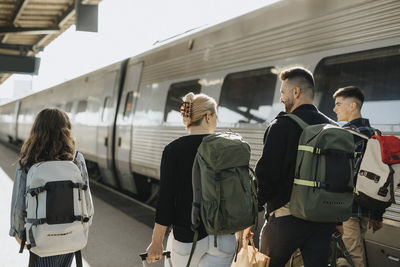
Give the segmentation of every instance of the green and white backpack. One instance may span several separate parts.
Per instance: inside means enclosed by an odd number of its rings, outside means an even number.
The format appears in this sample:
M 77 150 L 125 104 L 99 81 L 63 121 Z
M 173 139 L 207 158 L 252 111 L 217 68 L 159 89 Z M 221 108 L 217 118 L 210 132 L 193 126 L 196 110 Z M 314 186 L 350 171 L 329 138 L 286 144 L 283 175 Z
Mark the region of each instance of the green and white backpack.
M 325 124 L 309 125 L 297 116 L 293 114 L 287 114 L 286 116 L 295 121 L 303 130 L 299 140 L 297 155 L 294 181 L 289 205 L 291 214 L 295 217 L 314 222 L 341 222 L 346 220 L 351 216 L 353 201 L 353 180 L 354 158 L 358 155 L 354 152 L 355 146 L 352 134 L 340 127 L 329 123 Z

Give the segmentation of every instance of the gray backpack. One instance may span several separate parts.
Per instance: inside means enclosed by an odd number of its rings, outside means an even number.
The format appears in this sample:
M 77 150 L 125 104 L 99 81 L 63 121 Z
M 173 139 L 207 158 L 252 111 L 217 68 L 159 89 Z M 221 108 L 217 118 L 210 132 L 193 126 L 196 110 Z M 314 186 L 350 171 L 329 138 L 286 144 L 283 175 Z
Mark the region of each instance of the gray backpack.
M 352 134 L 340 127 L 329 123 L 325 124 L 309 125 L 294 114 L 287 114 L 287 116 L 295 121 L 303 130 L 299 140 L 296 163 L 294 182 L 291 195 L 289 208 L 292 215 L 305 220 L 317 222 L 341 222 L 347 220 L 351 215 L 353 200 L 353 180 L 354 158 L 358 155 L 354 152 L 355 146 Z
M 27 175 L 26 190 L 26 219 L 25 217 L 26 242 L 28 249 L 40 257 L 44 257 L 75 252 L 79 251 L 86 246 L 88 235 L 90 215 L 89 207 L 92 207 L 92 199 L 87 185 L 82 178 L 81 172 L 77 165 L 72 161 L 47 161 L 34 164 L 29 170 Z M 21 245 L 21 254 L 23 246 Z

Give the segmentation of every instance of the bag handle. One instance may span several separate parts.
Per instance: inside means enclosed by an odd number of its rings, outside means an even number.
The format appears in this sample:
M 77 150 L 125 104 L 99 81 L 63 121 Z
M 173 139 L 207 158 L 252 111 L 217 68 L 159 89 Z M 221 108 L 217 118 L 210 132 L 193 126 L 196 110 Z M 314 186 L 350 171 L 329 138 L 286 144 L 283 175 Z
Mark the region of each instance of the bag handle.
M 257 263 L 256 256 L 256 255 L 258 251 L 255 246 L 253 238 L 253 236 L 251 236 L 250 235 L 249 240 L 252 246 L 253 250 L 251 261 L 254 263 Z
M 255 244 L 254 243 L 253 236 L 251 236 L 250 235 L 249 240 L 254 250 L 256 250 Z

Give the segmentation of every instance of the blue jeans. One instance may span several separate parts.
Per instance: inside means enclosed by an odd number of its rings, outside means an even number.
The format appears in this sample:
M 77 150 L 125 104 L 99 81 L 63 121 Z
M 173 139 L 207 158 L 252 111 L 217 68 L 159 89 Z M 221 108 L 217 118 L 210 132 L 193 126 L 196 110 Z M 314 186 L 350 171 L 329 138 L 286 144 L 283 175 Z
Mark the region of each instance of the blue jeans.
M 236 239 L 234 234 L 226 235 L 217 236 L 217 247 L 214 247 L 214 236 L 210 235 L 202 239 L 197 241 L 196 247 L 191 262 L 190 267 L 206 267 L 210 266 L 217 267 L 230 267 L 231 265 L 236 248 Z M 171 258 L 173 267 L 186 266 L 193 243 L 183 243 L 175 240 L 171 230 L 167 243 L 167 247 L 166 249 L 171 251 Z M 170 267 L 167 261 L 165 261 L 165 267 Z
M 332 234 L 335 229 L 336 223 L 320 223 L 307 221 L 296 218 L 291 215 L 287 216 L 277 217 L 277 219 L 274 215 L 269 217 L 268 222 L 266 221 L 261 231 L 260 246 L 260 252 L 261 252 L 269 256 L 271 261 L 269 267 L 283 267 L 287 262 L 294 251 L 298 248 L 300 249 L 305 267 L 326 267 L 328 264 L 329 247 Z

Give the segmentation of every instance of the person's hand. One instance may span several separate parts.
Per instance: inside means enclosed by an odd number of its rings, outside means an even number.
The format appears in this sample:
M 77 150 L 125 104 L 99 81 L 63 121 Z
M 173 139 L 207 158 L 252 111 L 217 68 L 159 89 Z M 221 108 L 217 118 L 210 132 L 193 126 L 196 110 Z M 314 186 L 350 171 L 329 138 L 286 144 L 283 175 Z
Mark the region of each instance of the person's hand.
M 369 227 L 367 228 L 371 229 L 372 227 L 373 233 L 374 233 L 380 229 L 381 229 L 383 225 L 382 221 L 378 221 L 371 219 L 369 221 Z
M 336 229 L 342 236 L 344 232 L 344 230 L 343 225 L 336 225 Z
M 254 234 L 251 232 L 252 226 L 249 227 L 236 233 L 236 239 L 237 249 L 237 253 L 239 253 L 242 247 L 243 247 L 244 241 L 249 240 Z M 246 244 L 247 246 L 247 243 Z
M 240 253 L 239 252 L 243 246 L 243 230 L 242 230 L 238 232 L 237 232 L 235 236 L 236 236 L 236 242 L 237 248 L 236 253 Z
M 150 263 L 156 262 L 162 258 L 163 251 L 163 247 L 162 243 L 153 243 L 152 241 L 146 250 L 148 256 L 147 257 L 147 262 Z
M 254 234 L 250 231 L 252 230 L 252 226 L 249 227 L 245 229 L 244 228 L 243 234 L 243 238 L 250 239 L 250 237 L 254 236 Z

